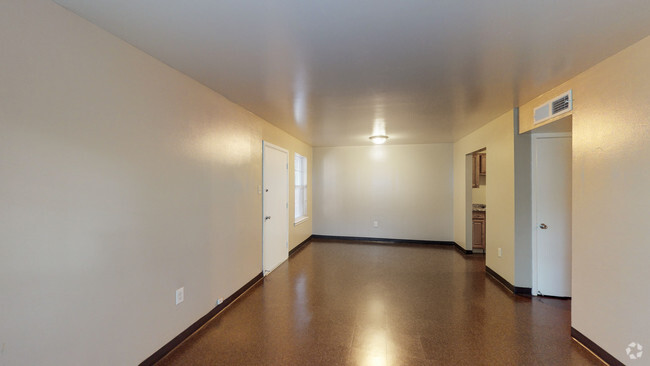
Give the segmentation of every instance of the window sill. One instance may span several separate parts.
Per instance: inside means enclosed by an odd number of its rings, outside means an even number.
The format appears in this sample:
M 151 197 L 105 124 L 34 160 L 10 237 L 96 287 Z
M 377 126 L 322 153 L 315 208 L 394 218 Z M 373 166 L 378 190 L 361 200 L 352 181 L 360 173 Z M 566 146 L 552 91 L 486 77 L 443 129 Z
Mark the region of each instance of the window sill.
M 297 218 L 294 222 L 294 226 L 297 226 L 302 223 L 308 220 L 309 217 L 307 216 L 303 216 L 299 218 Z

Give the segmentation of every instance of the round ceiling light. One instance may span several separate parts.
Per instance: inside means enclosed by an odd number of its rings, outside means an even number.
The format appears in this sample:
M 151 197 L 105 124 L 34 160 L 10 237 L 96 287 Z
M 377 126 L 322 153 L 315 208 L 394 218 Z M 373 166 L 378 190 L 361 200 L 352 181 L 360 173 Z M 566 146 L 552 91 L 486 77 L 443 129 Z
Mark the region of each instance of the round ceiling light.
M 384 135 L 375 135 L 368 138 L 375 144 L 382 144 L 386 142 L 388 138 L 388 136 Z

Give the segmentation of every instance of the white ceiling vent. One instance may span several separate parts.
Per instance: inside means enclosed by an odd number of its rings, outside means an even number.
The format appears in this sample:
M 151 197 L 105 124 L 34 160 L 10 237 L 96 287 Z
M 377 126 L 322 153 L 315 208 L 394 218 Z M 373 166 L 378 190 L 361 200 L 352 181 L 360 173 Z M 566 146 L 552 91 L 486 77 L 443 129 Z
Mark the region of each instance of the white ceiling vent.
M 534 123 L 536 124 L 544 121 L 555 116 L 572 110 L 572 90 L 570 90 L 565 93 L 553 99 L 534 109 Z

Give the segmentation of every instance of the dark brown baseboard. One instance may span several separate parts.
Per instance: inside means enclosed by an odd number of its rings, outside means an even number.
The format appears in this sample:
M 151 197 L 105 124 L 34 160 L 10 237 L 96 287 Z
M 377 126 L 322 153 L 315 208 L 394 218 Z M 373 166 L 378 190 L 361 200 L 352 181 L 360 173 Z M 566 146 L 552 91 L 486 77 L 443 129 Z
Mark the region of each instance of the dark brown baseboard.
M 315 240 L 336 241 L 340 241 L 374 243 L 404 244 L 436 245 L 443 245 L 450 246 L 456 244 L 455 242 L 451 241 L 436 241 L 424 240 L 402 239 L 386 238 L 364 237 L 342 236 L 316 235 L 312 235 L 311 239 Z
M 226 299 L 178 335 L 165 345 L 142 362 L 141 361 L 140 366 L 148 366 L 153 365 L 167 355 L 171 351 L 211 319 L 222 311 L 226 307 L 264 277 L 261 272 L 243 286 L 232 295 Z
M 523 287 L 517 287 L 510 283 L 496 272 L 487 266 L 485 267 L 486 273 L 490 275 L 516 295 L 527 296 L 531 296 L 532 291 L 531 288 Z
M 305 246 L 311 242 L 313 235 L 312 235 L 299 244 L 295 247 L 289 251 L 289 256 L 291 256 L 295 254 L 299 251 L 303 249 Z
M 471 251 L 473 250 L 468 250 L 462 247 L 457 243 L 453 242 L 455 249 L 462 253 L 463 254 L 475 254 Z
M 571 300 L 571 297 L 555 296 L 550 295 L 546 295 L 538 293 L 537 296 L 540 297 L 555 299 L 564 300 Z
M 571 336 L 578 342 L 605 362 L 611 366 L 623 366 L 624 364 L 617 359 L 595 343 L 576 329 L 571 326 Z
M 514 292 L 516 295 L 525 296 L 532 296 L 532 288 L 522 287 L 515 286 L 515 288 Z

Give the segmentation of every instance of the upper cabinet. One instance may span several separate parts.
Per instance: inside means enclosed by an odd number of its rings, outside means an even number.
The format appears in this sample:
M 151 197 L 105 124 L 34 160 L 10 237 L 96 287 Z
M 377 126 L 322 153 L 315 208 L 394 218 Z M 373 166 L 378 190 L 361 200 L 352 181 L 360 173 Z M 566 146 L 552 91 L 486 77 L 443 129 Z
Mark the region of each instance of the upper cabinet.
M 485 176 L 486 174 L 486 154 L 484 153 L 480 153 L 478 154 L 479 158 L 479 175 Z
M 474 188 L 478 188 L 480 185 L 480 176 L 486 176 L 486 153 L 473 153 L 472 158 L 473 163 L 472 186 Z

